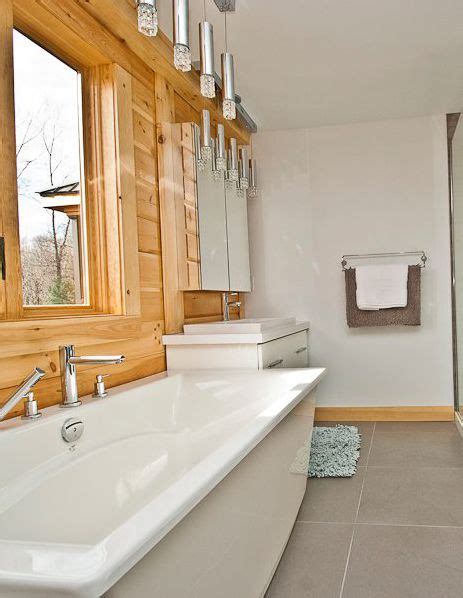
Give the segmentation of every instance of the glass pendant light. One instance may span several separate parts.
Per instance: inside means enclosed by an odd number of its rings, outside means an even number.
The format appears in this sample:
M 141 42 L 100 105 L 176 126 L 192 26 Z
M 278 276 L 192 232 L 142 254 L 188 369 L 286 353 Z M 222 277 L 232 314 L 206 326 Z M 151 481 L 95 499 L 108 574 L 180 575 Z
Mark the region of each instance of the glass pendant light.
M 216 148 L 216 162 L 217 170 L 220 171 L 225 172 L 227 169 L 226 146 L 225 141 L 225 127 L 221 124 L 217 124 L 217 135 L 218 133 Z
M 201 151 L 201 158 L 205 164 L 209 164 L 212 159 L 212 147 L 211 124 L 210 114 L 209 110 L 204 109 L 202 112 L 202 128 Z
M 248 153 L 247 148 L 240 148 L 239 172 L 239 186 L 241 190 L 247 190 L 249 187 L 249 164 Z
M 138 30 L 141 33 L 149 37 L 156 36 L 158 31 L 158 17 L 156 4 L 156 0 L 137 0 Z
M 256 160 L 252 158 L 249 161 L 249 187 L 247 192 L 248 198 L 253 198 L 257 197 L 257 173 Z
M 225 52 L 221 54 L 222 87 L 223 115 L 226 120 L 234 120 L 236 116 L 235 87 L 234 80 L 234 59 L 232 54 L 228 52 L 228 41 L 227 18 L 227 12 L 225 12 Z
M 180 71 L 187 72 L 191 70 L 191 53 L 189 41 L 189 0 L 173 0 L 173 20 L 174 42 L 174 64 L 176 69 Z
M 194 124 L 194 141 L 195 155 L 197 167 L 199 171 L 204 171 L 205 167 L 205 163 L 202 158 L 201 149 L 201 129 L 198 125 Z
M 229 160 L 228 165 L 228 169 L 227 176 L 228 180 L 237 182 L 239 179 L 238 149 L 236 138 L 230 138 Z
M 212 157 L 211 161 L 212 165 L 212 176 L 214 181 L 218 181 L 222 179 L 223 175 L 222 171 L 218 169 L 217 160 L 217 147 L 218 147 L 217 143 L 217 139 L 212 138 Z
M 211 98 L 215 98 L 214 57 L 213 28 L 210 22 L 204 21 L 199 24 L 200 46 L 200 61 L 201 65 L 200 78 L 200 87 L 201 93 L 204 97 Z

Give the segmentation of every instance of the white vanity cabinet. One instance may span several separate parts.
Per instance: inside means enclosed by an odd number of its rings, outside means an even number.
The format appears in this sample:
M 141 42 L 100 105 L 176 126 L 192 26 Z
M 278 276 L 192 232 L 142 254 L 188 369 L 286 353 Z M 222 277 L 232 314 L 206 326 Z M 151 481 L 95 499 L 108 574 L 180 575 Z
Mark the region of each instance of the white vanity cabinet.
M 280 368 L 302 368 L 309 367 L 309 322 L 298 322 L 280 328 L 259 333 L 185 334 L 164 335 L 163 342 L 166 346 L 167 366 L 168 370 L 213 369 L 257 369 Z
M 309 367 L 308 346 L 308 329 L 303 331 L 272 340 L 258 345 L 258 349 L 259 369 L 274 368 L 298 368 Z

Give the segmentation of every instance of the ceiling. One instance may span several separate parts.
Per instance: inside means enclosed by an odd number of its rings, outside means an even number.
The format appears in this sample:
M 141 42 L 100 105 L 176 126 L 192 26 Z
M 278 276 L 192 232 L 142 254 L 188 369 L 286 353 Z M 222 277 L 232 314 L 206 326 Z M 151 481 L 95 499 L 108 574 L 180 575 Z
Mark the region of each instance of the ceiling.
M 228 16 L 229 48 L 235 55 L 236 77 L 236 90 L 242 97 L 243 104 L 261 129 L 284 129 L 425 115 L 460 111 L 463 107 L 463 2 L 458 0 L 259 0 L 236 0 L 237 10 Z M 219 13 L 212 0 L 206 0 L 206 16 L 214 25 L 216 56 L 216 71 L 220 69 L 219 57 L 224 43 L 223 14 Z M 198 57 L 197 26 L 203 15 L 203 0 L 190 0 L 190 30 L 194 60 Z M 172 33 L 170 0 L 158 0 L 161 28 L 171 37 Z

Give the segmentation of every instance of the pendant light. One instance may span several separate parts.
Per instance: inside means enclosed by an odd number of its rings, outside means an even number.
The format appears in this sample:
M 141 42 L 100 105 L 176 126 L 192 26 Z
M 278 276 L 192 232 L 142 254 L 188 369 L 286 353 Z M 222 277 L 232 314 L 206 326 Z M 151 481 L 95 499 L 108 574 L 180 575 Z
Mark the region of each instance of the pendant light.
M 211 125 L 211 121 L 210 114 L 209 110 L 204 109 L 202 112 L 202 126 L 201 149 L 201 159 L 206 163 L 210 163 L 212 156 L 212 146 Z
M 239 174 L 238 151 L 237 140 L 234 138 L 230 138 L 229 160 L 228 167 L 227 177 L 229 181 L 239 181 Z
M 156 36 L 158 31 L 158 17 L 156 3 L 157 0 L 137 0 L 138 30 L 141 33 L 149 37 Z
M 215 76 L 214 53 L 213 30 L 212 24 L 206 20 L 206 15 L 205 0 L 204 1 L 203 5 L 204 21 L 199 23 L 200 51 L 200 62 L 201 66 L 200 77 L 200 87 L 201 93 L 204 97 L 211 98 L 215 98 Z
M 249 187 L 247 192 L 248 198 L 253 198 L 257 197 L 257 173 L 256 160 L 252 158 L 249 161 Z
M 249 165 L 248 152 L 247 148 L 240 148 L 239 172 L 239 186 L 241 190 L 247 190 L 249 187 Z
M 217 133 L 216 156 L 216 164 L 217 170 L 225 172 L 227 169 L 226 146 L 225 141 L 225 129 L 223 125 L 219 123 L 217 126 Z
M 180 71 L 187 72 L 191 70 L 191 53 L 189 41 L 189 0 L 173 0 L 173 20 L 174 42 L 174 64 L 176 69 Z
M 205 168 L 205 163 L 202 158 L 201 149 L 201 129 L 199 125 L 194 124 L 194 144 L 196 164 L 199 171 L 203 171 Z
M 235 87 L 234 80 L 234 59 L 232 54 L 228 52 L 228 40 L 227 17 L 227 12 L 224 13 L 225 25 L 225 52 L 221 54 L 222 86 L 223 115 L 226 120 L 234 120 L 236 116 Z
M 218 139 L 212 138 L 212 176 L 214 181 L 218 181 L 223 180 L 223 171 L 218 168 L 217 158 L 218 144 Z

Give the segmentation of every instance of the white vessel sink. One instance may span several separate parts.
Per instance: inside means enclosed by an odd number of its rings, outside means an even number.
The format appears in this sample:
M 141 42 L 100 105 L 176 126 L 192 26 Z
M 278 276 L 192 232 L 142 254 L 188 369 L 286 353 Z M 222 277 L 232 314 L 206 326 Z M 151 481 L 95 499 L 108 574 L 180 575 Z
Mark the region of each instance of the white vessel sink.
M 184 334 L 221 334 L 228 333 L 232 334 L 247 333 L 260 333 L 280 327 L 294 325 L 297 320 L 293 317 L 287 318 L 255 318 L 236 320 L 184 325 Z

